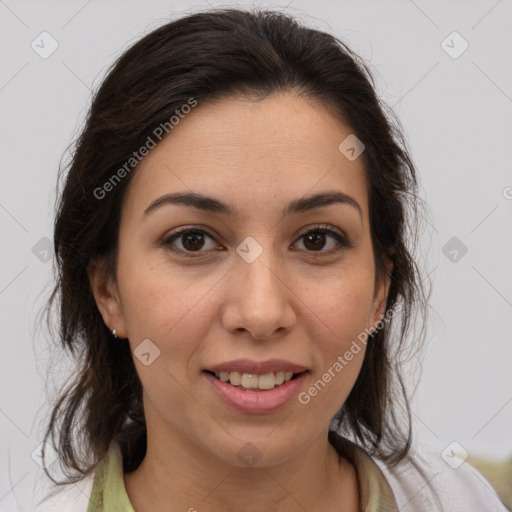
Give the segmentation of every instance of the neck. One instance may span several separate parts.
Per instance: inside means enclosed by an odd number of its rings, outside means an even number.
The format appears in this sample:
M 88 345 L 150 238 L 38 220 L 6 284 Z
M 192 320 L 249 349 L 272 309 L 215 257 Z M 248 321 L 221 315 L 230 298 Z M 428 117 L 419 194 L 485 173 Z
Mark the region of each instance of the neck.
M 185 439 L 170 440 L 168 436 L 162 439 L 148 433 L 148 442 L 146 455 L 140 466 L 133 472 L 125 474 L 125 485 L 130 501 L 137 512 L 212 511 L 222 510 L 229 511 L 261 512 L 262 508 L 280 512 L 291 512 L 309 510 L 336 510 L 359 511 L 357 478 L 353 466 L 339 456 L 335 449 L 328 441 L 327 435 L 320 436 L 297 455 L 281 463 L 266 467 L 240 467 L 229 464 L 196 445 L 192 445 Z

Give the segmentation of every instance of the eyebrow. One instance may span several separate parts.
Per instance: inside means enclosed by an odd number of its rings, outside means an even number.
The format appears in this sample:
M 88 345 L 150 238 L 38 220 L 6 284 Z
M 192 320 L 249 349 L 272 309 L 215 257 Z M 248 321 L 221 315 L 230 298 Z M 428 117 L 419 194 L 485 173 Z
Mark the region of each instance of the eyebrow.
M 237 217 L 239 214 L 236 208 L 215 198 L 194 192 L 179 192 L 166 194 L 154 200 L 144 211 L 144 216 L 161 207 L 169 204 L 189 206 L 207 212 L 221 214 L 233 218 Z M 308 211 L 317 208 L 328 206 L 332 204 L 345 204 L 354 207 L 359 213 L 362 221 L 362 210 L 358 202 L 351 196 L 336 190 L 332 190 L 293 200 L 283 209 L 283 216 L 287 216 Z

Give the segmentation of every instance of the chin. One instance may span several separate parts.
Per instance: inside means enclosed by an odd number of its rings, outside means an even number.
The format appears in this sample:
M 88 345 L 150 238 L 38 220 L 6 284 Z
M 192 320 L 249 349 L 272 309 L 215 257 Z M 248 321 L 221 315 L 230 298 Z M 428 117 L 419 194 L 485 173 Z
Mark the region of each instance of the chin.
M 241 468 L 251 467 L 260 468 L 276 466 L 285 462 L 298 454 L 301 450 L 297 439 L 294 443 L 289 441 L 294 438 L 288 433 L 285 435 L 276 435 L 276 427 L 271 428 L 267 427 L 263 433 L 261 431 L 252 436 L 245 430 L 244 435 L 229 437 L 226 440 L 225 449 L 219 451 L 220 443 L 210 447 L 212 450 L 212 455 L 217 457 L 230 465 Z

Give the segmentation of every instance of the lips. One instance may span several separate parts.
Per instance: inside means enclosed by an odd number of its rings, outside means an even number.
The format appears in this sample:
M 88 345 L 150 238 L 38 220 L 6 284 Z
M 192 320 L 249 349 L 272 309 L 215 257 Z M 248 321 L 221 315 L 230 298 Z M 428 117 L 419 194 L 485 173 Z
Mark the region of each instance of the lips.
M 262 389 L 241 389 L 221 380 L 208 370 L 203 370 L 202 375 L 205 380 L 211 387 L 218 398 L 225 404 L 239 412 L 247 414 L 262 414 L 275 412 L 291 403 L 294 397 L 299 393 L 308 374 L 307 370 L 293 376 L 294 377 L 281 385 L 277 386 L 272 389 L 260 390 Z
M 262 361 L 257 361 L 246 359 L 238 359 L 209 366 L 203 369 L 202 374 L 207 382 L 211 385 L 217 396 L 227 405 L 242 413 L 257 414 L 274 412 L 290 403 L 294 396 L 298 393 L 310 371 L 304 366 L 284 359 L 273 359 Z
M 292 362 L 280 359 L 274 359 L 263 361 L 256 361 L 245 359 L 239 359 L 231 361 L 220 363 L 203 369 L 215 373 L 226 372 L 228 373 L 235 372 L 259 375 L 278 372 L 291 372 L 295 374 L 301 373 L 308 370 L 306 367 Z

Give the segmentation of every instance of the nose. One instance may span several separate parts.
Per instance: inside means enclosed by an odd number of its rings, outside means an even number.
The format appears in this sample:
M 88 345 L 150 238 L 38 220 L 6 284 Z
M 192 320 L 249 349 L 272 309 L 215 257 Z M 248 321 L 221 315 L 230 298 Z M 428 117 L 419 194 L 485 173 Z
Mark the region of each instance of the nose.
M 253 262 L 249 263 L 240 258 L 235 263 L 229 277 L 227 298 L 223 310 L 223 327 L 230 332 L 246 331 L 255 339 L 263 340 L 270 338 L 277 332 L 283 334 L 290 331 L 296 321 L 296 316 L 292 306 L 295 295 L 286 281 L 286 277 L 280 272 L 273 258 L 264 256 L 271 250 L 265 251 Z

